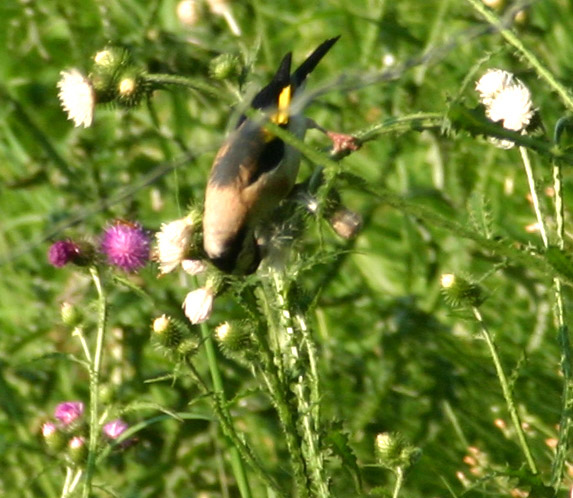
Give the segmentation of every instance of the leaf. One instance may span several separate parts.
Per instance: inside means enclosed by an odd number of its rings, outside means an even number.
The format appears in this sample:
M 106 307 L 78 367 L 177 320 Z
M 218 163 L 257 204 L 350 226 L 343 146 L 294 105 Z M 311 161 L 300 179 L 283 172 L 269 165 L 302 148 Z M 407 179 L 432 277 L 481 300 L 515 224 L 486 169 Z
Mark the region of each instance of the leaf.
M 573 280 L 573 262 L 568 254 L 567 254 L 560 249 L 554 246 L 552 246 L 547 249 L 546 253 L 546 257 L 549 264 L 560 274 L 565 276 L 569 280 Z
M 334 454 L 340 458 L 344 466 L 352 476 L 357 490 L 360 494 L 362 491 L 362 479 L 356 456 L 349 443 L 348 434 L 342 431 L 342 424 L 336 421 L 328 432 L 325 438 L 326 445 L 331 449 Z

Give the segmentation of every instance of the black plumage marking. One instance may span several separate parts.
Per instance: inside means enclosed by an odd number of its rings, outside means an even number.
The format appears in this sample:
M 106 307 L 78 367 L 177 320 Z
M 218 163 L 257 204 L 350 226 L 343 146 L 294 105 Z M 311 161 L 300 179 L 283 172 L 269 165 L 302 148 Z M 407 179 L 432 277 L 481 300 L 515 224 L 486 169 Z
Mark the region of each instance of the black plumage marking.
M 285 152 L 285 144 L 281 139 L 275 138 L 266 144 L 261 153 L 259 158 L 257 167 L 250 179 L 249 184 L 254 183 L 263 173 L 271 171 L 277 167 L 284 156 Z

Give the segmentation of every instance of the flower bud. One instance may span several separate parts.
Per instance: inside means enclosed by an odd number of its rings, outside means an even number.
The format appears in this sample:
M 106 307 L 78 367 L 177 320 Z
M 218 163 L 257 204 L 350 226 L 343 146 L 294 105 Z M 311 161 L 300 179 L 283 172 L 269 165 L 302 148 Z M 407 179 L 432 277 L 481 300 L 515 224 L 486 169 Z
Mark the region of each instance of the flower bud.
M 244 322 L 234 323 L 224 322 L 215 329 L 215 337 L 221 348 L 224 353 L 234 353 L 244 351 L 251 346 L 251 331 L 248 323 Z
M 54 413 L 54 417 L 60 421 L 64 426 L 70 425 L 80 418 L 84 412 L 84 404 L 79 401 L 67 401 L 57 405 Z
M 343 207 L 335 211 L 329 221 L 334 231 L 341 237 L 348 240 L 354 238 L 358 233 L 362 227 L 363 220 L 360 214 Z
M 75 305 L 69 302 L 62 302 L 60 309 L 60 314 L 62 322 L 66 325 L 70 327 L 75 327 L 81 323 L 82 319 L 81 314 L 78 309 Z
M 85 462 L 87 454 L 87 448 L 85 443 L 85 439 L 81 436 L 75 436 L 68 442 L 67 455 L 71 462 L 75 463 L 76 465 L 80 465 Z
M 119 438 L 129 427 L 127 423 L 121 419 L 116 419 L 105 424 L 102 429 L 104 435 L 110 439 L 114 440 Z
M 171 350 L 175 350 L 181 343 L 183 336 L 181 328 L 177 322 L 177 321 L 165 315 L 162 315 L 154 320 L 152 325 L 153 337 L 163 346 Z
M 116 84 L 116 102 L 124 107 L 133 107 L 138 105 L 147 94 L 149 90 L 148 86 L 145 82 L 143 75 L 137 68 L 129 68 L 122 72 L 118 78 Z
M 212 78 L 218 80 L 222 80 L 235 79 L 239 77 L 242 71 L 242 66 L 238 57 L 231 54 L 221 54 L 213 59 L 210 63 L 209 68 L 209 73 Z
M 375 448 L 378 461 L 380 465 L 395 472 L 399 469 L 404 470 L 408 469 L 417 459 L 421 453 L 419 449 L 407 443 L 402 435 L 395 433 L 381 433 L 376 436 Z
M 440 281 L 443 295 L 446 301 L 449 305 L 454 307 L 463 306 L 478 307 L 483 303 L 484 299 L 481 289 L 477 284 L 470 282 L 464 278 L 458 277 L 453 274 L 442 274 Z
M 66 438 L 53 422 L 47 422 L 42 425 L 42 435 L 45 443 L 48 448 L 53 451 L 57 452 L 63 449 L 66 444 Z
M 129 52 L 123 48 L 110 46 L 96 53 L 93 58 L 94 62 L 90 71 L 89 78 L 94 88 L 97 98 L 97 103 L 107 103 L 116 99 L 117 95 L 117 83 L 118 75 L 130 62 Z

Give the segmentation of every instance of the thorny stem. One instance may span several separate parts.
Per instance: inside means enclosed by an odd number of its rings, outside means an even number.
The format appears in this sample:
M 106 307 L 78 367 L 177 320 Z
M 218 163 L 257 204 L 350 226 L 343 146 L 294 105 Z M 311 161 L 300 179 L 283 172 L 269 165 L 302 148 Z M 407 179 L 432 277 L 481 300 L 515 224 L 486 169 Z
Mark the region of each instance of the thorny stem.
M 91 266 L 90 271 L 98 296 L 98 317 L 95 349 L 93 357 L 93 362 L 90 363 L 90 420 L 89 424 L 90 428 L 87 462 L 85 472 L 85 479 L 83 489 L 83 498 L 89 498 L 91 493 L 92 481 L 94 474 L 100 423 L 98 418 L 99 412 L 99 385 L 107 317 L 107 297 L 101 281 L 101 276 L 99 270 Z
M 205 83 L 204 81 L 187 77 L 171 74 L 145 74 L 145 81 L 158 86 L 173 85 L 184 87 L 203 92 L 213 97 L 221 98 L 223 97 L 222 92 L 217 91 L 216 87 Z
M 292 373 L 286 377 L 294 377 L 293 391 L 297 402 L 298 417 L 302 433 L 303 444 L 302 453 L 306 463 L 307 473 L 317 496 L 324 498 L 330 496 L 327 479 L 324 473 L 324 456 L 320 449 L 318 409 L 319 394 L 318 379 L 314 349 L 304 320 L 300 314 L 296 314 L 300 327 L 299 331 L 295 329 L 295 325 L 289 306 L 283 274 L 273 270 L 271 275 L 279 311 L 280 321 L 279 332 L 282 336 L 280 341 L 281 347 L 280 353 L 285 362 L 285 370 Z M 303 365 L 304 358 L 299 346 L 305 344 L 309 354 L 308 365 Z M 300 333 L 295 335 L 295 330 Z
M 502 390 L 518 439 L 520 445 L 525 457 L 530 470 L 533 474 L 537 474 L 538 471 L 522 427 L 520 417 L 518 413 L 510 386 L 499 357 L 498 351 L 493 339 L 488 329 L 478 308 L 473 305 L 472 311 L 481 329 L 482 335 L 486 342 L 490 351 Z
M 264 284 L 262 295 L 265 305 L 265 310 L 270 330 L 268 335 L 275 339 L 272 351 L 265 338 L 257 326 L 257 340 L 260 352 L 263 356 L 263 364 L 261 370 L 264 379 L 274 403 L 282 427 L 290 457 L 298 498 L 309 497 L 308 481 L 300 437 L 296 425 L 296 414 L 288 398 L 288 373 L 284 374 L 286 369 L 281 356 L 284 348 L 279 344 L 283 337 L 278 337 L 281 333 L 281 327 L 276 318 L 274 302 L 275 294 Z
M 562 397 L 562 403 L 561 418 L 559 426 L 558 443 L 552 469 L 551 484 L 557 492 L 561 481 L 569 446 L 569 436 L 572 425 L 571 413 L 573 408 L 573 377 L 571 365 L 571 347 L 568 329 L 566 322 L 562 291 L 562 284 L 559 278 L 553 278 L 555 294 L 555 312 L 558 328 L 558 338 L 561 348 L 561 366 L 564 378 Z M 553 171 L 558 248 L 564 250 L 564 223 L 563 192 L 561 166 L 559 162 L 553 162 Z

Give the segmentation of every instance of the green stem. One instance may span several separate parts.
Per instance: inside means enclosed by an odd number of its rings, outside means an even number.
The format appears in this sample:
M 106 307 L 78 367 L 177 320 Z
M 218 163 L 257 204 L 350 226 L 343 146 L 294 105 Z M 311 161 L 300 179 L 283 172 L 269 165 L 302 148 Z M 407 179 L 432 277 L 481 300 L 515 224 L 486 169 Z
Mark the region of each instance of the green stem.
M 492 337 L 486 326 L 482 316 L 478 308 L 474 306 L 472 309 L 473 313 L 481 328 L 482 335 L 486 342 L 490 351 L 506 403 L 518 438 L 519 444 L 524 454 L 531 472 L 536 475 L 538 471 L 522 427 L 520 417 L 516 407 L 511 388 L 502 366 L 496 346 Z
M 405 473 L 401 466 L 396 471 L 396 480 L 392 496 L 392 498 L 398 498 L 401 489 L 404 481 L 404 475 Z
M 205 81 L 201 79 L 194 79 L 187 77 L 171 74 L 145 74 L 145 80 L 147 83 L 151 83 L 157 86 L 173 85 L 187 88 L 202 92 L 216 98 L 220 99 L 224 97 L 224 93 L 219 89 L 212 85 L 205 83 Z
M 558 339 L 561 349 L 561 366 L 564 378 L 562 397 L 562 406 L 557 448 L 552 468 L 551 485 L 558 491 L 562 478 L 569 446 L 569 436 L 573 423 L 571 415 L 573 407 L 573 382 L 571 348 L 568 329 L 566 322 L 561 280 L 556 276 L 553 280 L 556 300 L 555 313 L 558 326 Z M 562 251 L 564 248 L 564 202 L 561 166 L 556 160 L 553 164 L 554 191 L 558 246 Z
M 571 110 L 573 110 L 573 97 L 566 87 L 559 83 L 552 73 L 539 60 L 530 50 L 525 47 L 519 38 L 512 30 L 507 28 L 497 16 L 489 9 L 484 4 L 481 0 L 467 0 L 472 6 L 477 11 L 492 25 L 496 27 L 504 39 L 519 51 L 523 57 L 537 73 L 561 98 L 564 104 Z
M 95 469 L 95 465 L 100 426 L 99 415 L 99 385 L 107 317 L 107 298 L 101 280 L 101 276 L 99 270 L 94 267 L 90 267 L 90 273 L 98 294 L 98 315 L 96 339 L 95 350 L 93 357 L 93 361 L 90 365 L 90 428 L 88 452 L 82 498 L 89 498 L 91 493 L 92 481 Z
M 227 431 L 233 427 L 231 432 L 235 433 L 230 414 L 228 412 L 223 383 L 216 357 L 213 341 L 208 326 L 204 323 L 200 323 L 200 329 L 203 340 L 215 393 L 214 403 L 219 414 L 219 419 L 225 424 Z M 242 497 L 245 498 L 250 498 L 251 494 L 246 472 L 238 448 L 235 444 L 230 444 L 231 465 Z
M 548 248 L 548 238 L 547 238 L 545 225 L 542 214 L 540 209 L 540 205 L 530 160 L 526 147 L 520 146 L 519 148 L 528 182 L 534 210 L 537 220 L 541 237 L 545 248 Z

